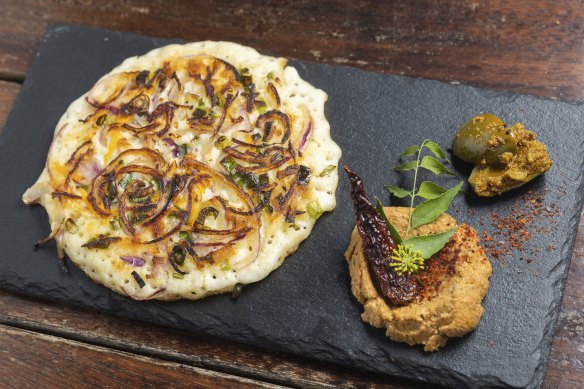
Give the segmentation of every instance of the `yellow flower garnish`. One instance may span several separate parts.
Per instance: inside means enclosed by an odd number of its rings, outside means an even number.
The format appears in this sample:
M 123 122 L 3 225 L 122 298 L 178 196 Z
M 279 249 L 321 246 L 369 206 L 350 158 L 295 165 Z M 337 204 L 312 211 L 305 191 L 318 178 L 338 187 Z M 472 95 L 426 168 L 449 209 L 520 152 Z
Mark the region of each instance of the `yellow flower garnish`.
M 413 251 L 411 246 L 406 246 L 399 244 L 395 250 L 394 248 L 391 258 L 390 266 L 394 268 L 396 272 L 400 275 L 406 273 L 409 275 L 418 271 L 419 270 L 424 268 L 424 260 L 419 251 Z

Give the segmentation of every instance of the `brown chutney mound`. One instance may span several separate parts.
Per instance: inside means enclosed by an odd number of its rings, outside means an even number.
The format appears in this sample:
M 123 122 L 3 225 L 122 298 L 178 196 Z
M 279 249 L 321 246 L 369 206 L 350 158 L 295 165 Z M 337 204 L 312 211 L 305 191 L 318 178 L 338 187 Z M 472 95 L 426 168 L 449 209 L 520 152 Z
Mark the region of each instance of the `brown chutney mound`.
M 351 241 L 345 255 L 350 271 L 352 293 L 365 308 L 361 316 L 364 321 L 378 328 L 385 328 L 387 336 L 393 340 L 407 343 L 411 345 L 424 344 L 424 351 L 434 351 L 445 345 L 448 337 L 461 337 L 477 327 L 483 312 L 481 303 L 488 290 L 489 278 L 492 273 L 491 265 L 480 243 L 479 236 L 473 228 L 465 224 L 458 226 L 451 216 L 443 214 L 435 221 L 411 231 L 410 236 L 426 235 L 440 233 L 457 226 L 456 231 L 444 248 L 425 262 L 425 269 L 412 276 L 423 288 L 416 301 L 404 306 L 399 306 L 388 303 L 379 293 L 372 282 L 363 248 L 363 242 L 357 230 L 353 230 Z M 397 207 L 386 207 L 386 214 L 401 235 L 405 234 L 407 224 L 409 208 Z

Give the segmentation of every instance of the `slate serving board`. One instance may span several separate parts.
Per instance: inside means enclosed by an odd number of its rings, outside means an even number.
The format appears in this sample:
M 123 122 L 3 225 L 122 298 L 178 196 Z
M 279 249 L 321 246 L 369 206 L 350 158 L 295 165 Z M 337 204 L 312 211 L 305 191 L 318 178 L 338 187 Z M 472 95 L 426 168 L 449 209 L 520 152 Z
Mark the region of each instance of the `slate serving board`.
M 404 77 L 369 73 L 351 68 L 291 61 L 303 78 L 330 94 L 326 109 L 333 137 L 343 150 L 342 164 L 348 164 L 362 175 L 370 193 L 389 201 L 382 184 L 399 181 L 399 176 L 389 168 L 397 163 L 397 154 L 407 146 L 429 137 L 448 146 L 457 127 L 479 112 L 493 112 L 510 122 L 519 121 L 538 131 L 538 137 L 546 144 L 555 164 L 547 174 L 523 188 L 495 200 L 481 201 L 471 195 L 457 197 L 453 212 L 459 220 L 475 226 L 491 211 L 503 216 L 520 204 L 527 191 L 546 192 L 544 202 L 560 209 L 552 232 L 536 233 L 536 229 L 551 220 L 537 221 L 532 227 L 531 253 L 539 252 L 530 264 L 519 259 L 524 254 L 516 252 L 504 262 L 493 260 L 493 274 L 482 320 L 477 330 L 463 338 L 451 340 L 441 352 L 426 354 L 422 349 L 388 341 L 381 330 L 372 328 L 359 319 L 362 308 L 351 295 L 348 271 L 343 255 L 354 223 L 344 172 L 337 191 L 338 209 L 321 217 L 308 240 L 277 270 L 260 283 L 246 287 L 240 300 L 232 301 L 227 294 L 193 302 L 134 302 L 95 284 L 73 265 L 67 274 L 59 267 L 53 244 L 34 252 L 31 244 L 49 233 L 47 217 L 42 207 L 25 207 L 20 197 L 41 172 L 56 123 L 69 104 L 125 58 L 175 41 L 67 25 L 50 28 L 43 40 L 0 140 L 0 176 L 3 184 L 0 193 L 0 289 L 88 307 L 123 316 L 262 346 L 362 369 L 458 387 L 538 387 L 543 379 L 583 200 L 584 133 L 582 104 L 565 102 Z M 455 164 L 460 173 L 468 173 L 468 166 Z M 493 232 L 489 223 L 482 227 Z

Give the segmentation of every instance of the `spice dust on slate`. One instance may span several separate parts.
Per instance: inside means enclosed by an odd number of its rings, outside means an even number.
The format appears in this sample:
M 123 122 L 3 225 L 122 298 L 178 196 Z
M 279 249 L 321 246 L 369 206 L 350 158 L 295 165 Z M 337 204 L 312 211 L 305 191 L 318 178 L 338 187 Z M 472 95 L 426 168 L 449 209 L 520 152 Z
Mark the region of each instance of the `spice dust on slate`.
M 534 191 L 530 190 L 513 205 L 511 210 L 503 215 L 491 212 L 488 218 L 491 228 L 481 230 L 485 250 L 490 257 L 502 261 L 512 258 L 516 252 L 520 253 L 519 260 L 530 263 L 545 251 L 554 251 L 559 248 L 553 244 L 543 248 L 530 246 L 530 242 L 534 234 L 554 234 L 560 211 L 555 205 L 545 204 L 545 191 Z M 482 226 L 486 224 L 484 218 L 480 218 L 478 223 Z

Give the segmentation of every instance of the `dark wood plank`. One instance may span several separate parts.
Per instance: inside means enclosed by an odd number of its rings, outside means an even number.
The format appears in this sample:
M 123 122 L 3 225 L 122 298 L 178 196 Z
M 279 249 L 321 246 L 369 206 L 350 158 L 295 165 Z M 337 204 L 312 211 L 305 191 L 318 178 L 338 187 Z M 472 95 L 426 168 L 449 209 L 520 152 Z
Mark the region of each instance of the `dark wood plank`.
M 6 120 L 11 109 L 14 101 L 19 92 L 21 87 L 20 84 L 13 82 L 9 82 L 0 80 L 0 135 L 4 128 Z
M 275 383 L 299 385 L 303 387 L 354 388 L 362 387 L 415 388 L 425 388 L 436 387 L 421 384 L 409 383 L 389 377 L 371 374 L 271 351 L 220 339 L 157 326 L 104 314 L 98 314 L 93 311 L 47 302 L 43 302 L 0 291 L 0 323 L 77 341 L 157 358 L 178 363 L 201 367 Z
M 584 97 L 584 74 L 581 60 L 584 50 L 582 45 L 584 9 L 578 2 L 566 0 L 528 1 L 484 0 L 452 1 L 415 0 L 392 2 L 381 2 L 373 0 L 273 1 L 266 5 L 251 1 L 198 1 L 180 2 L 133 0 L 125 2 L 25 0 L 4 0 L 0 17 L 0 72 L 5 78 L 22 79 L 47 26 L 54 22 L 67 22 L 163 37 L 178 37 L 190 40 L 226 40 L 235 41 L 291 58 L 354 66 L 369 70 L 467 83 L 564 99 L 579 100 Z
M 545 389 L 559 389 L 584 388 L 584 305 L 582 296 L 584 295 L 584 210 L 579 223 L 579 227 L 563 299 L 557 330 L 553 340 L 550 361 L 543 387 Z
M 20 0 L 4 0 L 0 17 L 0 80 L 22 80 L 43 33 L 50 22 L 68 22 L 166 37 L 179 37 L 192 40 L 223 39 L 236 41 L 287 57 L 360 67 L 369 70 L 467 83 L 557 98 L 579 100 L 584 97 L 584 66 L 581 62 L 584 8 L 580 4 L 566 0 L 533 2 L 527 1 L 453 1 L 437 3 L 431 0 L 384 3 L 372 1 L 272 2 L 269 7 L 234 1 L 169 3 L 161 1 L 92 2 L 65 2 Z M 345 369 L 209 338 L 193 340 L 191 335 L 112 317 L 99 321 L 103 316 L 97 313 L 0 294 L 3 322 L 86 342 L 135 352 L 160 358 L 259 378 L 275 382 L 303 382 L 308 386 L 366 386 L 372 377 L 374 386 L 395 383 L 391 378 L 370 376 Z M 584 387 L 584 320 L 581 297 L 584 293 L 584 218 L 580 227 L 544 388 Z M 19 88 L 17 84 L 0 81 L 0 130 Z M 147 332 L 149 341 L 142 344 L 140 337 L 125 341 L 137 328 Z
M 102 387 L 133 388 L 143 387 L 156 388 L 216 388 L 219 381 L 223 387 L 254 388 L 277 388 L 273 385 L 184 365 L 102 348 L 81 343 L 0 325 L 0 380 L 3 388 L 40 388 L 45 387 L 64 388 L 72 385 L 76 388 L 98 388 Z

